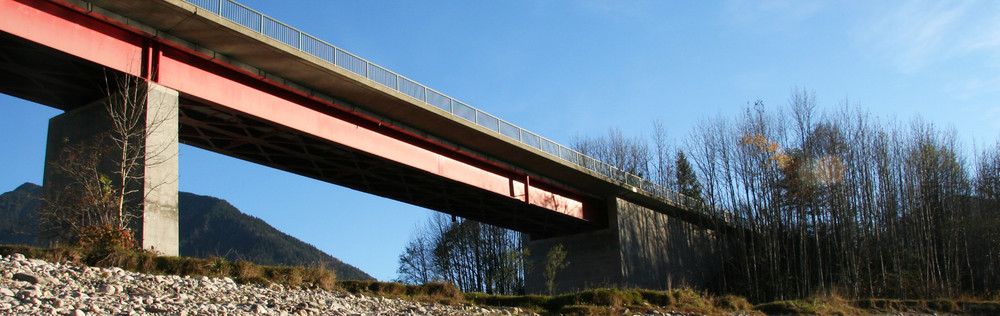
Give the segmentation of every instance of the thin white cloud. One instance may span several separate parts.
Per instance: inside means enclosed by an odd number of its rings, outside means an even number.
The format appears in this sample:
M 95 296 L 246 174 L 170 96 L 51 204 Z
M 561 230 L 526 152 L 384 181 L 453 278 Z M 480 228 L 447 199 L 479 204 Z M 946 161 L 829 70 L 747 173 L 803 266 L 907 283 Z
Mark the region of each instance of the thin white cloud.
M 904 74 L 912 74 L 936 64 L 971 55 L 984 54 L 992 64 L 1000 55 L 1000 22 L 997 21 L 999 13 L 995 2 L 955 1 L 911 1 L 884 3 L 878 6 L 870 7 L 866 18 L 856 25 L 854 32 L 860 48 L 869 50 L 870 54 L 876 58 L 880 58 Z

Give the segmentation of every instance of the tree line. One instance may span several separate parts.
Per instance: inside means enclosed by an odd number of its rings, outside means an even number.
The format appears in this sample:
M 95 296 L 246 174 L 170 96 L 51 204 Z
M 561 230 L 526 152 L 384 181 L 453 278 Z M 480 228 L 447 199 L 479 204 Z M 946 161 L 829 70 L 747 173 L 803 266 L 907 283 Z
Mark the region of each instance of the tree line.
M 719 281 L 709 291 L 742 295 L 756 301 L 804 297 L 819 292 L 834 292 L 849 297 L 930 298 L 968 294 L 988 295 L 1000 288 L 1000 276 L 997 272 L 1000 254 L 1000 143 L 983 148 L 968 148 L 950 131 L 918 118 L 906 123 L 876 117 L 858 108 L 845 105 L 835 111 L 818 111 L 813 93 L 795 89 L 785 107 L 767 107 L 760 101 L 750 103 L 733 117 L 721 116 L 701 120 L 679 145 L 670 141 L 663 125 L 654 121 L 651 136 L 627 136 L 614 127 L 605 135 L 575 138 L 572 147 L 580 152 L 704 202 L 710 206 L 702 211 L 739 218 L 745 227 L 739 230 L 719 230 L 717 241 L 722 252 Z M 443 270 L 434 276 L 451 281 Z M 516 242 L 509 249 L 521 249 Z
M 521 233 L 461 218 L 450 218 L 439 213 L 430 217 L 427 222 L 416 231 L 400 256 L 397 281 L 412 284 L 424 284 L 430 282 L 451 282 L 464 292 L 476 292 L 492 294 L 512 294 L 523 293 L 526 251 L 522 246 Z
M 988 192 L 996 186 L 1000 145 L 972 154 L 957 140 L 954 131 L 946 131 L 918 118 L 907 124 L 881 120 L 857 108 L 846 107 L 836 112 L 818 113 L 813 94 L 795 90 L 785 109 L 769 109 L 757 101 L 734 119 L 718 118 L 701 121 L 687 144 L 704 185 L 705 202 L 747 220 L 746 233 L 724 236 L 719 240 L 733 247 L 726 258 L 724 291 L 741 293 L 753 299 L 762 300 L 804 297 L 817 291 L 834 291 L 852 297 L 932 298 L 942 296 L 954 297 L 964 293 L 988 294 L 1000 285 L 995 258 L 1000 253 L 997 196 Z

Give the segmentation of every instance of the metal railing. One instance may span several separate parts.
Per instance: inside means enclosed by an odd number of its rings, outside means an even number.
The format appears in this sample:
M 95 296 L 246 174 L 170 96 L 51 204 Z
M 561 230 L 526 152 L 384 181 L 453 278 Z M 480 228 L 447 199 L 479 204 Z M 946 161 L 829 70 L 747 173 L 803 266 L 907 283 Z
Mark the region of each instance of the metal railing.
M 624 184 L 682 206 L 703 205 L 701 201 L 691 198 L 633 174 L 629 173 L 552 141 L 464 103 L 359 57 L 245 6 L 232 0 L 184 0 L 187 2 L 210 11 L 236 23 L 349 71 L 445 111 L 526 145 L 538 149 L 555 157 L 572 163 Z

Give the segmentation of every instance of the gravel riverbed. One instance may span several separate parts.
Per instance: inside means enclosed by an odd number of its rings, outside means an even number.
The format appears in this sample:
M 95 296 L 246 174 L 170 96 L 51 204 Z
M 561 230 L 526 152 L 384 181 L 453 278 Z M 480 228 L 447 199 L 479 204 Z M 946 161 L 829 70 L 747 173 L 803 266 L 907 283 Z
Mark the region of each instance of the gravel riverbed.
M 451 306 L 439 304 L 429 304 L 320 290 L 291 288 L 279 285 L 238 285 L 229 278 L 189 277 L 139 274 L 116 268 L 98 268 L 28 259 L 18 253 L 0 258 L 0 315 L 508 315 L 525 314 L 518 308 L 484 308 L 473 306 Z

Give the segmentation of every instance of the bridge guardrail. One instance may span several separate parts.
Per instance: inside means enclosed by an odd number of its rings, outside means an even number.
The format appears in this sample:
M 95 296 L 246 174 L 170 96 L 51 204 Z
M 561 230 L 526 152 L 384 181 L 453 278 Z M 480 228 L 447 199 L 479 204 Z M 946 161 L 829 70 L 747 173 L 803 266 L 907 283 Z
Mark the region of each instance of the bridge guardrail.
M 601 175 L 679 205 L 688 206 L 699 206 L 703 210 L 710 209 L 702 201 L 694 199 L 593 158 L 519 127 L 511 123 L 448 96 L 339 48 L 232 0 L 184 0 L 187 2 L 212 12 L 236 23 L 349 71 L 362 76 L 377 83 L 395 90 L 500 134 Z M 726 221 L 731 222 L 730 216 L 727 212 Z

